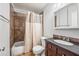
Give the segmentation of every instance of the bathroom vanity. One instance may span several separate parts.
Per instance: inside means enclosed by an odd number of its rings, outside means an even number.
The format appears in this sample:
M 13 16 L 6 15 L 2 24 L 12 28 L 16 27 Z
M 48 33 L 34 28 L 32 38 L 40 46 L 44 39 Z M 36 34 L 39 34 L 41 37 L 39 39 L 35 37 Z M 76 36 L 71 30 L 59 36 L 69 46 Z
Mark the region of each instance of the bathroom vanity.
M 56 42 L 53 40 L 57 40 L 55 39 L 46 39 L 45 42 L 46 42 L 45 53 L 46 56 L 78 56 L 79 54 L 79 46 L 77 45 L 70 45 L 72 46 L 68 45 L 64 45 Z

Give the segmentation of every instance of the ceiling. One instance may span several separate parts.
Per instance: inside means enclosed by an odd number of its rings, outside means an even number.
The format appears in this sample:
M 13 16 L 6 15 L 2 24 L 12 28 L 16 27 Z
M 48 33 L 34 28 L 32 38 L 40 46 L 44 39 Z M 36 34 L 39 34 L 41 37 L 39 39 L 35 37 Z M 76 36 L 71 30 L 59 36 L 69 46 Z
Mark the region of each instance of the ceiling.
M 41 13 L 43 10 L 48 4 L 49 3 L 14 3 L 13 6 L 14 4 L 14 8 L 25 10 L 27 10 L 32 11 L 37 13 Z

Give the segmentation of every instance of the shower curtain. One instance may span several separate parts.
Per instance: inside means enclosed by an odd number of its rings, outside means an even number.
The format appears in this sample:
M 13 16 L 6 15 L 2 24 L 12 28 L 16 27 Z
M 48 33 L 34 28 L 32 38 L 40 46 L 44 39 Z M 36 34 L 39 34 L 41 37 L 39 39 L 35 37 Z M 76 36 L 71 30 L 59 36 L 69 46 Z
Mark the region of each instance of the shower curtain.
M 33 47 L 40 44 L 40 39 L 42 35 L 42 15 L 36 14 L 32 12 L 28 12 L 26 16 L 25 29 L 25 37 L 24 41 L 25 39 L 24 43 L 25 41 L 25 45 L 24 48 L 25 46 L 24 53 L 31 52 Z

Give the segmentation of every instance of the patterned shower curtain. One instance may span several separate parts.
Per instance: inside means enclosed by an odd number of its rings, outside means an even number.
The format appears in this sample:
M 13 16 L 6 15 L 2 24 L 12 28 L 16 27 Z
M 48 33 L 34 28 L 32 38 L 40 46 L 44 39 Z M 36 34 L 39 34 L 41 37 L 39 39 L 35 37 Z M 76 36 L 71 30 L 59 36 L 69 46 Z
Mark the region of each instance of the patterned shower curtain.
M 42 15 L 36 14 L 32 12 L 28 12 L 26 16 L 25 29 L 25 39 L 24 40 L 25 44 L 24 48 L 25 46 L 24 51 L 24 53 L 31 52 L 33 47 L 40 44 L 40 40 L 42 35 Z

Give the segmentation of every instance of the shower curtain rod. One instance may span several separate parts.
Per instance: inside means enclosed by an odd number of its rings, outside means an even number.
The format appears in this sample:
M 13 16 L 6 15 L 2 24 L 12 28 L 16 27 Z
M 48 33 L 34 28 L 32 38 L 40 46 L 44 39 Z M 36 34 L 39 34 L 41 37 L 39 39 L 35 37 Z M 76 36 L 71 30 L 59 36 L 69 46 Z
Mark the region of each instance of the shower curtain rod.
M 4 18 L 2 19 L 0 19 L 0 20 L 4 21 L 8 23 L 10 21 L 2 15 L 0 15 L 0 17 Z M 4 19 L 6 20 L 3 20 Z

